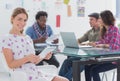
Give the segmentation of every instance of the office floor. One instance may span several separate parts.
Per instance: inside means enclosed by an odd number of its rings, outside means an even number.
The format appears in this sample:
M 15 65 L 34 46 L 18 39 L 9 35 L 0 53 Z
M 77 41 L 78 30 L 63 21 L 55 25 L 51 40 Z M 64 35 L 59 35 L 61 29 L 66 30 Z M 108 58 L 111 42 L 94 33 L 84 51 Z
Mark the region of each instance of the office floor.
M 105 72 L 105 76 L 103 73 L 100 73 L 101 79 L 101 81 L 116 81 L 116 69 L 114 70 L 110 70 L 112 71 Z M 60 63 L 60 67 L 58 68 L 58 72 L 63 62 L 67 57 L 63 55 L 57 54 L 56 56 L 58 60 Z M 84 72 L 84 70 L 81 75 L 82 79 L 81 81 L 85 81 Z M 114 71 L 115 73 L 114 77 L 113 78 Z M 107 78 L 106 79 L 106 77 L 107 77 Z

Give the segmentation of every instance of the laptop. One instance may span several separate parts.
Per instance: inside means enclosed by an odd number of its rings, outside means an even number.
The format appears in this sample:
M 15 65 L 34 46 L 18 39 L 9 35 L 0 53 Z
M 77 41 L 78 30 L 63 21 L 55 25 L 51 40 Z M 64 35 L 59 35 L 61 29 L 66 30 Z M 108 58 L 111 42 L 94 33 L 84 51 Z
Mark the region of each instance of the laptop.
M 65 47 L 74 48 L 78 48 L 87 47 L 91 47 L 93 46 L 85 45 L 79 45 L 78 43 L 74 32 L 60 32 L 61 37 Z

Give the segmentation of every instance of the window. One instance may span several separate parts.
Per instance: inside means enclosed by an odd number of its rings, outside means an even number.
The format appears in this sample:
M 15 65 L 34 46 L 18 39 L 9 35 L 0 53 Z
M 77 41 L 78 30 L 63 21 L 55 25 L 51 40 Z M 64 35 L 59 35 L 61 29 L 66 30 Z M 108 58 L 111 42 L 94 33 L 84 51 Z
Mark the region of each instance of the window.
M 117 17 L 120 21 L 120 0 L 116 0 L 116 19 Z

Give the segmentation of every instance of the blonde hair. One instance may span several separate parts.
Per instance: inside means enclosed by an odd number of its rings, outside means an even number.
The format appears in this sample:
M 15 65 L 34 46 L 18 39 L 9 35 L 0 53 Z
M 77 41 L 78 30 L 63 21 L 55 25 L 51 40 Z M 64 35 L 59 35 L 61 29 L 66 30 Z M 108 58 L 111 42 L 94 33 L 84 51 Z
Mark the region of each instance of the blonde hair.
M 28 20 L 28 15 L 25 9 L 20 7 L 19 7 L 15 9 L 14 10 L 11 16 L 11 24 L 12 22 L 12 18 L 14 18 L 19 14 L 24 13 L 27 17 Z

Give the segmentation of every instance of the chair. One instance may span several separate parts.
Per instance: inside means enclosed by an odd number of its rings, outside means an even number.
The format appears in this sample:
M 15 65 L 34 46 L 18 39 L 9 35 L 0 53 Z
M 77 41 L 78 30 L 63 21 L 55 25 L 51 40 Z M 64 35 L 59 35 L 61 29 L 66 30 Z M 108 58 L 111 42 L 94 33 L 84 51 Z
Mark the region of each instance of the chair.
M 101 77 L 101 81 L 116 81 L 116 76 L 115 78 L 116 74 L 116 69 L 113 69 L 113 70 L 105 72 L 103 72 Z M 110 73 L 111 74 L 111 78 L 108 79 L 108 77 L 110 77 Z M 108 75 L 109 75 L 109 76 L 108 76 Z
M 0 52 L 0 81 L 28 81 L 27 78 L 27 77 L 26 73 L 25 73 L 21 71 L 13 71 L 13 70 L 9 68 L 7 64 L 4 56 L 2 52 Z M 22 78 L 21 79 L 21 77 L 22 77 Z

